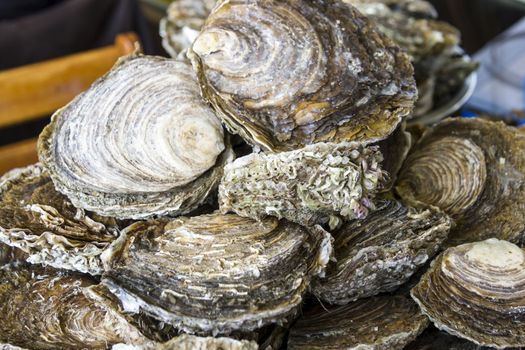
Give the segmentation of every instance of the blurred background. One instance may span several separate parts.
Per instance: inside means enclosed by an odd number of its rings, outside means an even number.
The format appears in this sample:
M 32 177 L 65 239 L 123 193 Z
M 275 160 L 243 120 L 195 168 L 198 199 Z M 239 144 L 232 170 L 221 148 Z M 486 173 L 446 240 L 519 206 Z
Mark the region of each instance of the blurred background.
M 133 51 L 135 43 L 139 41 L 145 53 L 155 55 L 168 56 L 162 45 L 158 32 L 159 22 L 165 15 L 169 0 L 0 0 L 0 174 L 11 168 L 36 161 L 35 145 L 37 136 L 48 121 L 51 114 L 89 86 L 95 79 L 109 70 L 119 57 Z M 473 113 L 481 112 L 505 119 L 511 123 L 520 124 L 523 118 L 525 63 L 525 22 L 521 21 L 525 13 L 525 0 L 430 0 L 438 11 L 440 19 L 451 23 L 462 32 L 462 45 L 466 52 L 481 62 L 476 89 L 472 97 L 459 113 L 467 116 Z M 501 91 L 499 96 L 493 91 Z

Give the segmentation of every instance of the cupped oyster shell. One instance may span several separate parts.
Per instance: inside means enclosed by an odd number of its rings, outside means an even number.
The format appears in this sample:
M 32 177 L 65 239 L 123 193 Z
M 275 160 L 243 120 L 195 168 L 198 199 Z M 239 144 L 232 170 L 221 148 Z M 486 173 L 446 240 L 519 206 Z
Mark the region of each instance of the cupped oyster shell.
M 229 144 L 225 139 L 220 121 L 209 107 L 202 101 L 197 82 L 190 66 L 186 63 L 157 57 L 135 54 L 119 61 L 113 69 L 65 107 L 55 113 L 50 124 L 44 130 L 40 137 L 38 146 L 40 160 L 49 171 L 56 188 L 67 196 L 75 206 L 107 216 L 122 218 L 142 219 L 158 215 L 177 215 L 187 213 L 199 206 L 217 186 L 221 176 L 223 165 L 232 160 L 233 153 Z
M 224 213 L 232 211 L 242 216 L 260 220 L 268 216 L 283 218 L 306 226 L 328 222 L 333 227 L 340 223 L 340 218 L 348 219 L 363 218 L 373 206 L 372 198 L 381 188 L 386 176 L 379 166 L 382 157 L 376 146 L 367 147 L 355 142 L 338 144 L 328 143 L 318 143 L 293 151 L 267 154 L 263 153 L 254 153 L 238 159 L 224 168 L 224 174 L 219 187 L 219 200 L 220 210 Z
M 417 94 L 412 67 L 408 58 L 398 47 L 376 29 L 353 7 L 336 0 L 285 0 L 236 0 L 218 2 L 187 54 L 198 74 L 204 96 L 209 100 L 230 131 L 237 133 L 250 143 L 271 151 L 296 149 L 317 142 L 366 141 L 374 142 L 386 138 L 412 110 Z
M 413 148 L 401 170 L 396 188 L 397 193 L 410 204 L 416 206 L 421 202 L 441 208 L 457 222 L 450 234 L 450 246 L 495 237 L 513 242 L 521 242 L 525 228 L 525 151 L 525 136 L 515 129 L 500 122 L 493 122 L 476 118 L 469 119 L 456 118 L 445 120 L 427 131 Z
M 408 298 L 401 296 L 382 296 L 360 300 L 346 305 L 325 310 L 321 308 L 300 318 L 291 328 L 288 343 L 288 350 L 312 350 L 316 349 L 331 350 L 349 349 L 370 350 L 399 350 L 418 336 L 428 326 L 428 320 L 418 309 L 416 304 Z
M 452 221 L 443 213 L 430 209 L 422 210 L 406 207 L 396 200 L 383 200 L 373 212 L 364 220 L 356 220 L 346 223 L 332 234 L 334 238 L 334 252 L 335 262 L 328 266 L 324 277 L 317 279 L 313 282 L 312 291 L 318 298 L 331 304 L 343 305 L 352 301 L 385 292 L 392 291 L 409 280 L 412 275 L 439 251 L 448 234 Z
M 234 215 L 223 215 L 215 213 L 188 218 L 183 217 L 170 221 L 153 221 L 136 223 L 123 230 L 119 245 L 113 245 L 114 251 L 105 255 L 107 266 L 102 282 L 112 293 L 120 299 L 125 309 L 131 312 L 142 311 L 164 322 L 169 323 L 186 332 L 207 335 L 229 334 L 234 331 L 250 331 L 272 323 L 284 323 L 296 313 L 312 277 L 323 272 L 331 253 L 331 236 L 318 226 L 307 229 L 290 222 L 269 218 L 259 222 Z
M 448 249 L 434 261 L 431 268 L 411 292 L 413 298 L 437 328 L 480 345 L 498 348 L 525 346 L 525 268 L 525 251 L 511 243 L 493 238 L 484 241 L 466 244 Z

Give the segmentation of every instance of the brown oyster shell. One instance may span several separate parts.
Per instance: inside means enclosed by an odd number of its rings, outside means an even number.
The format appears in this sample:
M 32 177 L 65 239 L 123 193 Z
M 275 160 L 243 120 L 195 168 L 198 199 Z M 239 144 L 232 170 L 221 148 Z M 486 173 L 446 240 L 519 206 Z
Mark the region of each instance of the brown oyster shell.
M 282 1 L 270 0 L 219 1 L 187 54 L 198 74 L 204 96 L 209 100 L 229 130 L 240 135 L 249 143 L 270 151 L 295 149 L 317 142 L 366 141 L 374 142 L 386 138 L 411 111 L 417 94 L 411 65 L 407 56 L 387 38 L 370 25 L 367 19 L 351 6 L 335 0 L 290 0 Z
M 485 241 L 470 243 L 448 249 L 434 261 L 431 268 L 411 292 L 413 298 L 436 327 L 449 333 L 469 340 L 480 345 L 498 348 L 525 346 L 525 312 L 523 308 L 525 304 L 525 289 L 523 281 L 525 277 L 525 251 L 511 243 L 493 238 Z

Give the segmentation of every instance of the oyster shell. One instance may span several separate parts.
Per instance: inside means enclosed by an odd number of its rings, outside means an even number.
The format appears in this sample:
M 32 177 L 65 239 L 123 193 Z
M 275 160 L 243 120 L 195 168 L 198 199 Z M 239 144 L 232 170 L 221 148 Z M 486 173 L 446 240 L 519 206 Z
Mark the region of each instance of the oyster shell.
M 525 230 L 525 144 L 525 136 L 514 128 L 505 125 L 501 122 L 493 122 L 475 118 L 471 119 L 448 119 L 428 130 L 414 147 L 402 168 L 396 188 L 398 194 L 414 206 L 420 202 L 439 207 L 453 218 L 457 224 L 449 235 L 451 245 L 481 240 L 495 237 L 519 243 Z
M 93 280 L 80 275 L 67 273 L 35 266 L 23 267 L 8 265 L 0 269 L 0 337 L 0 341 L 30 349 L 105 349 L 113 344 L 121 343 L 136 344 L 140 345 L 148 341 L 141 333 L 113 308 L 90 299 L 83 293 L 86 287 L 95 284 Z
M 258 344 L 254 341 L 240 340 L 236 340 L 231 338 L 221 337 L 201 337 L 187 334 L 183 334 L 164 343 L 150 344 L 138 347 L 136 346 L 124 344 L 118 344 L 112 347 L 112 350 L 258 350 L 259 348 Z
M 307 226 L 330 221 L 330 226 L 335 227 L 340 221 L 339 217 L 347 219 L 362 218 L 366 216 L 368 209 L 373 207 L 372 198 L 381 187 L 385 176 L 378 163 L 383 160 L 377 146 L 366 147 L 359 143 L 345 143 L 320 143 L 307 146 L 302 149 L 272 154 L 255 153 L 238 159 L 224 168 L 224 174 L 219 187 L 219 200 L 220 210 L 224 213 L 232 211 L 239 215 L 256 219 L 261 219 L 270 215 L 289 220 Z
M 189 65 L 185 63 L 152 56 L 133 55 L 122 60 L 107 74 L 53 116 L 51 124 L 46 127 L 40 137 L 38 146 L 40 159 L 48 170 L 57 189 L 68 197 L 75 206 L 107 216 L 138 219 L 167 214 L 177 215 L 189 212 L 201 204 L 216 187 L 222 174 L 222 166 L 234 157 L 230 146 L 225 140 L 220 122 L 213 112 L 201 99 L 198 85 Z
M 11 246 L 18 248 L 27 254 L 25 257 L 28 262 L 41 264 L 93 274 L 101 274 L 102 270 L 100 255 L 105 248 L 115 239 L 118 234 L 120 223 L 113 219 L 98 216 L 76 208 L 62 195 L 56 191 L 50 178 L 41 165 L 37 164 L 9 172 L 0 178 L 0 241 Z M 20 253 L 15 254 L 21 257 L 25 255 Z
M 102 282 L 122 302 L 125 309 L 131 312 L 143 311 L 159 320 L 173 325 L 187 332 L 205 335 L 229 334 L 233 331 L 250 331 L 271 323 L 282 323 L 295 314 L 312 277 L 323 272 L 331 252 L 331 237 L 318 226 L 306 229 L 296 224 L 271 218 L 258 222 L 235 215 L 221 215 L 216 213 L 189 218 L 182 217 L 169 222 L 161 221 L 139 222 L 123 230 L 119 245 L 114 246 L 114 251 L 106 255 L 107 270 Z
M 480 345 L 499 348 L 525 346 L 525 312 L 523 308 L 525 304 L 525 288 L 522 282 L 525 278 L 525 252 L 514 244 L 496 239 L 490 239 L 481 242 L 471 243 L 448 249 L 435 260 L 431 268 L 422 278 L 418 285 L 411 292 L 413 298 L 436 327 L 449 333 L 469 340 Z
M 197 71 L 204 95 L 214 107 L 230 131 L 237 133 L 250 143 L 271 151 L 296 149 L 315 142 L 365 141 L 373 142 L 386 138 L 411 111 L 417 94 L 411 65 L 407 56 L 385 36 L 377 31 L 354 7 L 335 0 L 306 1 L 302 0 L 237 0 L 219 2 L 208 18 L 201 32 L 187 53 Z
M 314 294 L 319 298 L 332 304 L 342 305 L 358 299 L 375 295 L 383 292 L 392 291 L 409 280 L 416 270 L 422 266 L 437 253 L 447 237 L 452 222 L 445 214 L 431 210 L 418 210 L 406 207 L 394 200 L 384 200 L 366 219 L 353 221 L 346 223 L 339 229 L 333 233 L 334 239 L 334 255 L 336 262 L 327 268 L 326 277 L 315 280 L 312 287 Z
M 167 10 L 167 16 L 160 21 L 160 35 L 162 38 L 162 44 L 164 48 L 172 57 L 176 58 L 184 50 L 189 48 L 198 35 L 201 28 L 216 2 L 216 0 L 175 0 L 169 6 Z
M 291 329 L 288 342 L 288 350 L 295 350 L 324 349 L 329 350 L 352 349 L 399 350 L 418 336 L 428 325 L 428 319 L 421 314 L 416 305 L 408 298 L 401 296 L 383 296 L 364 299 L 342 306 L 332 308 L 327 311 L 322 309 L 300 318 Z

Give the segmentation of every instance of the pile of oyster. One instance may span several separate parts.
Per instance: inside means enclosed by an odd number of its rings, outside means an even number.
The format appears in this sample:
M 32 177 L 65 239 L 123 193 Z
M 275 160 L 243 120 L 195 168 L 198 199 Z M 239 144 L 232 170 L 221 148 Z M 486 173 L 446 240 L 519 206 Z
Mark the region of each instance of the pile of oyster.
M 405 129 L 406 121 L 413 117 L 419 91 L 411 62 L 416 52 L 435 51 L 419 41 L 408 56 L 373 18 L 366 18 L 356 7 L 340 0 L 224 0 L 214 3 L 178 0 L 172 7 L 181 19 L 164 25 L 181 29 L 187 50 L 174 60 L 135 53 L 120 60 L 111 71 L 55 114 L 38 139 L 39 163 L 9 172 L 0 179 L 0 349 L 230 350 L 325 349 L 472 349 L 525 347 L 525 134 L 503 124 L 477 119 L 448 119 L 432 127 Z M 405 0 L 394 6 L 387 0 L 379 7 L 400 14 L 429 12 L 426 2 Z

